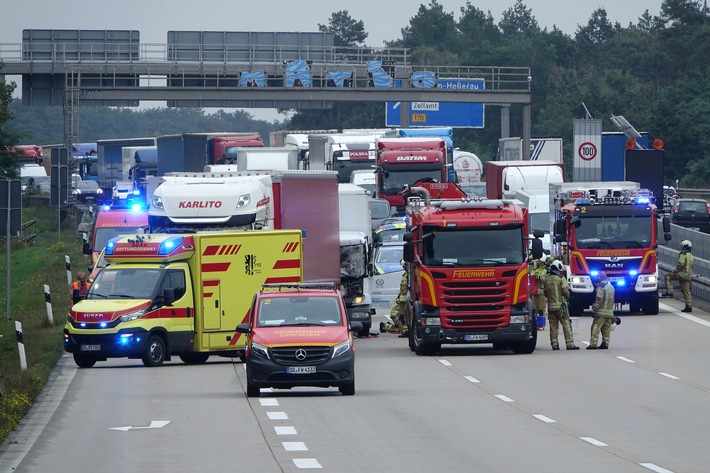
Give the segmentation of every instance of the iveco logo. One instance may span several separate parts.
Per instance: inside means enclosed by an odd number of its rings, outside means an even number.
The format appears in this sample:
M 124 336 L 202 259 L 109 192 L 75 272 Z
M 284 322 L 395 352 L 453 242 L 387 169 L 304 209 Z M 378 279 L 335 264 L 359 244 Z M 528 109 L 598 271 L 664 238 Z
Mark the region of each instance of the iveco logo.
M 88 314 L 84 314 L 84 318 L 87 319 L 99 319 L 103 318 L 103 314 L 97 313 L 86 313 Z
M 605 269 L 616 269 L 623 268 L 623 263 L 605 263 L 604 265 Z
M 302 361 L 306 359 L 307 357 L 307 353 L 305 349 L 297 349 L 295 353 L 295 356 L 298 361 Z

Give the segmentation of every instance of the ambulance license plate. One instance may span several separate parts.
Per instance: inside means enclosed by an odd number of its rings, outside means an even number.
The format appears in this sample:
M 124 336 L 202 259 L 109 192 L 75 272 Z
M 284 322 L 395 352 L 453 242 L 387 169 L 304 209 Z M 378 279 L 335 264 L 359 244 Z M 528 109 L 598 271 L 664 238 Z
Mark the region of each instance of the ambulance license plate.
M 471 334 L 467 335 L 464 335 L 464 341 L 487 341 L 488 339 L 488 334 Z
M 83 351 L 100 351 L 101 349 L 101 345 L 99 344 L 94 344 L 90 345 L 81 345 L 80 350 Z
M 297 366 L 295 367 L 287 367 L 287 373 L 290 374 L 306 374 L 315 373 L 316 371 L 316 367 L 314 366 Z

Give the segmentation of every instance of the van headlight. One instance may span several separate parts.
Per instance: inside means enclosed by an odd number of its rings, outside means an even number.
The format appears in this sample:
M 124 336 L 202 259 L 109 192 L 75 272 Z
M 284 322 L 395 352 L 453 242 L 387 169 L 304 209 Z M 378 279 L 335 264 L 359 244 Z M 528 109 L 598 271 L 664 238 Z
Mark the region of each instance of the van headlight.
M 120 319 L 123 322 L 127 322 L 135 320 L 143 316 L 147 311 L 147 309 L 140 309 L 142 310 L 135 311 L 121 316 Z
M 253 342 L 252 341 L 251 347 L 251 351 L 254 355 L 264 359 L 270 359 L 268 349 L 266 346 Z
M 340 356 L 350 351 L 351 345 L 350 347 L 350 342 L 351 341 L 347 340 L 335 346 L 333 352 L 332 358 L 335 358 Z

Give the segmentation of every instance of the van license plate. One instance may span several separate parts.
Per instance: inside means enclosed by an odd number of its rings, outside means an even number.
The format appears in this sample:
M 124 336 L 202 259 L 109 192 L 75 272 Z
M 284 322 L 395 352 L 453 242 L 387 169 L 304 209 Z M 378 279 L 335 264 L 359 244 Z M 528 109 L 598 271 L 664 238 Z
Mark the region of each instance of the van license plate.
M 472 334 L 468 335 L 464 335 L 464 341 L 487 341 L 488 339 L 488 334 Z
M 101 345 L 97 344 L 93 344 L 91 345 L 81 345 L 81 351 L 100 351 L 101 349 Z
M 314 366 L 299 366 L 295 367 L 288 367 L 287 369 L 287 373 L 290 374 L 306 374 L 315 373 L 316 371 L 316 367 Z

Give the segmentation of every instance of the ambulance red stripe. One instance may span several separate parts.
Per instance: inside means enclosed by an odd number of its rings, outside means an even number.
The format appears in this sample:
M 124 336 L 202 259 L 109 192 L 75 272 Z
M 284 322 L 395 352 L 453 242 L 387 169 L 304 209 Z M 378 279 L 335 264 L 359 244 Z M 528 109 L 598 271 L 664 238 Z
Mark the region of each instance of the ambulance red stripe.
M 227 271 L 231 263 L 204 263 L 200 266 L 203 272 L 223 272 Z
M 291 269 L 300 268 L 301 264 L 300 260 L 296 259 L 294 260 L 279 260 L 274 264 L 273 269 Z

